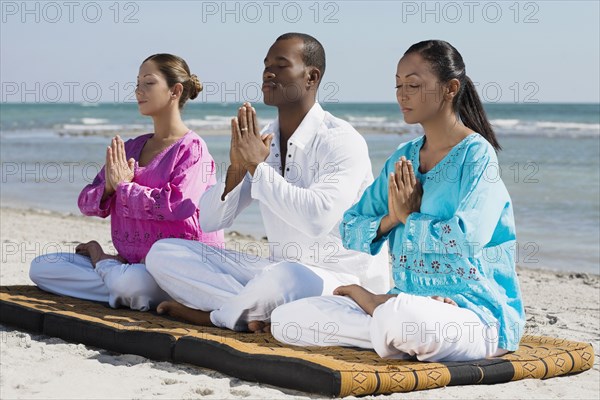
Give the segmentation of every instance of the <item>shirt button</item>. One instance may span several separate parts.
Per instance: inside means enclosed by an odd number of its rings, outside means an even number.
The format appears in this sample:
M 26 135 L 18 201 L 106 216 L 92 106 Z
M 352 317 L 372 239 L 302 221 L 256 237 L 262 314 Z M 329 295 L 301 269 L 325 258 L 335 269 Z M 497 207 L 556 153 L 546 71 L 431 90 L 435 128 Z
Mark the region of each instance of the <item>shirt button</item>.
M 275 145 L 275 143 L 272 143 L 271 146 L 274 147 Z
M 279 157 L 279 154 L 276 154 L 275 157 Z
M 291 153 L 289 156 L 288 154 L 288 158 L 291 158 L 292 157 Z

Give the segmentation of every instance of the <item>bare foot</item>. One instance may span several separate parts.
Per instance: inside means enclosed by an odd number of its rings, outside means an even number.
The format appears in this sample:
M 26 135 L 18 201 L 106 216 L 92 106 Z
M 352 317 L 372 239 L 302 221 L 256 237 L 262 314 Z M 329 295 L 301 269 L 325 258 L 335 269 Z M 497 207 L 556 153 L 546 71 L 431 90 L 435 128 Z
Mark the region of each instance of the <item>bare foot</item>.
M 248 328 L 250 332 L 257 333 L 269 333 L 270 331 L 271 324 L 270 323 L 266 323 L 262 321 L 249 321 L 248 324 Z
M 211 321 L 209 312 L 193 309 L 185 306 L 175 301 L 164 301 L 159 304 L 157 308 L 157 314 L 166 314 L 172 317 L 201 326 L 214 326 Z

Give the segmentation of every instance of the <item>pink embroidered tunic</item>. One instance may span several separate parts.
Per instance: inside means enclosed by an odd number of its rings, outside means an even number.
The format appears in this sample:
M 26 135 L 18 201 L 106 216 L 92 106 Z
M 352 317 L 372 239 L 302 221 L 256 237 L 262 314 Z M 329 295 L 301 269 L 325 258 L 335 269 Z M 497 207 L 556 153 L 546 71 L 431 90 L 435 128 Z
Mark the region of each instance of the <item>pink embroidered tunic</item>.
M 199 223 L 199 213 L 211 210 L 200 210 L 198 205 L 201 195 L 210 187 L 216 183 L 214 161 L 204 141 L 194 132 L 190 130 L 183 137 L 160 153 L 145 167 L 139 166 L 138 162 L 143 146 L 154 134 L 147 134 L 128 140 L 125 144 L 127 159 L 132 158 L 136 160 L 133 182 L 119 184 L 114 194 L 103 202 L 101 202 L 105 187 L 105 167 L 101 170 L 92 183 L 86 186 L 79 196 L 78 205 L 82 213 L 89 216 L 111 217 L 112 241 L 118 253 L 130 263 L 138 263 L 145 257 L 153 243 L 162 238 L 178 238 L 199 241 L 215 246 L 224 246 L 224 235 L 222 230 L 211 232 L 202 232 Z

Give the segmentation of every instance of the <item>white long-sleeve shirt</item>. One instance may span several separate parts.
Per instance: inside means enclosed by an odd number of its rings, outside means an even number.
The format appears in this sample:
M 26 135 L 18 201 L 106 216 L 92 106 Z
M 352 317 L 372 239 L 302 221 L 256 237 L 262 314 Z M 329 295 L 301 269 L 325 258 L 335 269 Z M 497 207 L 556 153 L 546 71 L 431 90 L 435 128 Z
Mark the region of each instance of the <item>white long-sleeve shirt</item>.
M 350 124 L 325 112 L 317 102 L 307 114 L 288 142 L 284 172 L 281 161 L 279 124 L 277 119 L 261 132 L 274 134 L 270 153 L 266 160 L 258 165 L 253 176 L 247 173 L 243 181 L 221 200 L 225 187 L 225 179 L 205 192 L 201 199 L 201 209 L 206 210 L 200 217 L 201 230 L 209 232 L 230 227 L 236 216 L 254 200 L 259 201 L 261 214 L 269 242 L 270 256 L 275 261 L 283 260 L 296 261 L 311 267 L 322 268 L 334 273 L 356 276 L 361 284 L 377 293 L 385 293 L 390 287 L 390 274 L 387 248 L 374 256 L 343 248 L 339 227 L 344 212 L 353 204 L 359 200 L 363 191 L 374 181 L 366 141 Z

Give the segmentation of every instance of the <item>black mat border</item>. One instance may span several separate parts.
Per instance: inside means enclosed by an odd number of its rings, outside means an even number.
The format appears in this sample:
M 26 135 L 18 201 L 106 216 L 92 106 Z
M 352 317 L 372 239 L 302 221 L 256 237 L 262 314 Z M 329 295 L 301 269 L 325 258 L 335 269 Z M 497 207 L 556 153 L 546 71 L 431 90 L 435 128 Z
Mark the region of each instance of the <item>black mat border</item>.
M 338 371 L 301 359 L 275 355 L 252 354 L 243 352 L 229 346 L 214 341 L 206 340 L 191 336 L 184 336 L 177 341 L 173 355 L 174 362 L 187 363 L 214 370 L 248 381 L 269 384 L 275 386 L 333 397 L 339 396 L 341 387 L 341 376 Z

